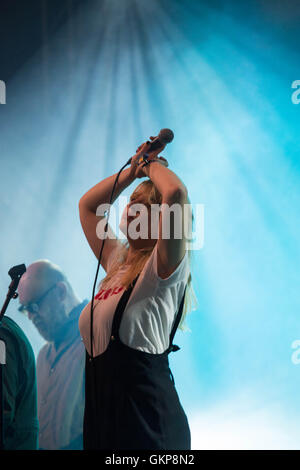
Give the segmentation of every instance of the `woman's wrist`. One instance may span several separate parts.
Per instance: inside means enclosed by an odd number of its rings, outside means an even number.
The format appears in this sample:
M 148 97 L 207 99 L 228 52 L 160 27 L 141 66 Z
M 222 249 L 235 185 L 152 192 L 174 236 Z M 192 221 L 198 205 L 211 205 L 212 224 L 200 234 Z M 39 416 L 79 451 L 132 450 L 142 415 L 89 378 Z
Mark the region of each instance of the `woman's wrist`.
M 156 163 L 156 162 L 160 164 L 161 166 L 161 163 L 156 159 L 152 159 L 154 160 L 149 160 L 147 164 L 143 163 L 142 164 L 142 170 L 145 175 L 145 176 L 150 177 L 149 174 L 151 164 Z

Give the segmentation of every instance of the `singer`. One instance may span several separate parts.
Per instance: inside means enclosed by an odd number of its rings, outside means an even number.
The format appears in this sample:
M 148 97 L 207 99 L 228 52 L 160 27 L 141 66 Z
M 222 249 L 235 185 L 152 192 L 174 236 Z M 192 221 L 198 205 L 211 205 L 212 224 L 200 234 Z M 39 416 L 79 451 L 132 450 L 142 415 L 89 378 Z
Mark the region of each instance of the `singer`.
M 123 213 L 120 228 L 127 238 L 125 244 L 117 239 L 109 224 L 100 262 L 106 274 L 94 299 L 93 322 L 93 340 L 91 345 L 90 334 L 91 302 L 82 310 L 79 320 L 79 328 L 86 350 L 85 379 L 84 449 L 119 450 L 123 449 L 180 450 L 191 450 L 191 436 L 188 420 L 178 396 L 173 375 L 169 367 L 168 354 L 181 348 L 172 343 L 177 328 L 182 326 L 193 290 L 191 282 L 190 263 L 190 250 L 186 249 L 185 230 L 182 226 L 182 238 L 174 238 L 175 222 L 171 217 L 170 238 L 162 238 L 161 227 L 164 217 L 170 216 L 164 209 L 160 209 L 159 218 L 158 237 L 151 239 L 151 204 L 158 204 L 160 208 L 177 203 L 182 207 L 189 202 L 186 187 L 175 173 L 169 169 L 167 160 L 158 156 L 165 146 L 149 152 L 151 142 L 147 142 L 139 147 L 131 160 L 130 167 L 121 173 L 113 195 L 112 204 L 121 192 L 137 178 L 148 178 L 135 188 Z M 93 252 L 98 259 L 102 242 L 95 233 L 100 219 L 106 220 L 106 216 L 96 217 L 97 207 L 103 203 L 108 203 L 117 173 L 104 179 L 93 187 L 80 199 L 79 208 L 80 219 L 84 233 Z M 127 229 L 138 217 L 149 222 L 148 238 L 131 238 Z M 143 204 L 144 210 L 134 214 L 131 210 L 136 203 Z M 186 224 L 184 216 L 181 223 Z

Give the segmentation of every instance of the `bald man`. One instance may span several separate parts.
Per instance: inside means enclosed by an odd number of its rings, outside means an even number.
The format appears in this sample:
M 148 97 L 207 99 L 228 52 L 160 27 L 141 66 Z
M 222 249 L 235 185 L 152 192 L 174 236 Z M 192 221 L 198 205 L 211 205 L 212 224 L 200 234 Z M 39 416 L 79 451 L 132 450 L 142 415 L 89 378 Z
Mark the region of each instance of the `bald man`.
M 30 265 L 20 280 L 18 289 L 20 306 L 19 310 L 26 313 L 41 335 L 47 342 L 40 351 L 37 360 L 38 414 L 40 431 L 39 436 L 39 445 L 41 449 L 50 450 L 79 450 L 83 449 L 82 436 L 84 405 L 84 377 L 85 351 L 78 328 L 78 319 L 82 310 L 88 302 L 88 300 L 81 301 L 74 291 L 62 270 L 56 265 L 47 260 L 38 260 Z

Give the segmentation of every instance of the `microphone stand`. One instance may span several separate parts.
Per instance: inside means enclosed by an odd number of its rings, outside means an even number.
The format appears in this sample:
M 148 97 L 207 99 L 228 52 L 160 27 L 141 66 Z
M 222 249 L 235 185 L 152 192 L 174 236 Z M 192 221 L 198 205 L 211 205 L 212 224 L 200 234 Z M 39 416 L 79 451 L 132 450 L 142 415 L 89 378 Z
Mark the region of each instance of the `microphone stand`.
M 12 280 L 9 286 L 7 296 L 2 308 L 0 312 L 0 335 L 1 333 L 2 320 L 7 308 L 9 303 L 12 298 L 16 298 L 19 296 L 16 292 L 20 279 L 26 270 L 25 264 L 21 264 L 11 268 L 8 273 Z M 3 385 L 3 374 L 4 366 L 6 363 L 6 345 L 4 340 L 0 338 L 0 450 L 4 450 L 4 430 L 3 407 L 4 402 Z

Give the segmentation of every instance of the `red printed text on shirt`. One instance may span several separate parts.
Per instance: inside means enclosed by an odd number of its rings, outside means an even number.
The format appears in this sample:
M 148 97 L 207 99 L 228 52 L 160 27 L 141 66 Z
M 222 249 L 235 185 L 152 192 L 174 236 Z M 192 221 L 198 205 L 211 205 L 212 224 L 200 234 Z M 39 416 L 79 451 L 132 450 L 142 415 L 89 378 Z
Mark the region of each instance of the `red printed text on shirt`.
M 110 296 L 117 294 L 122 290 L 125 288 L 122 285 L 121 287 L 117 287 L 106 289 L 101 289 L 97 294 L 95 297 L 95 299 L 100 300 L 104 300 L 108 298 Z

